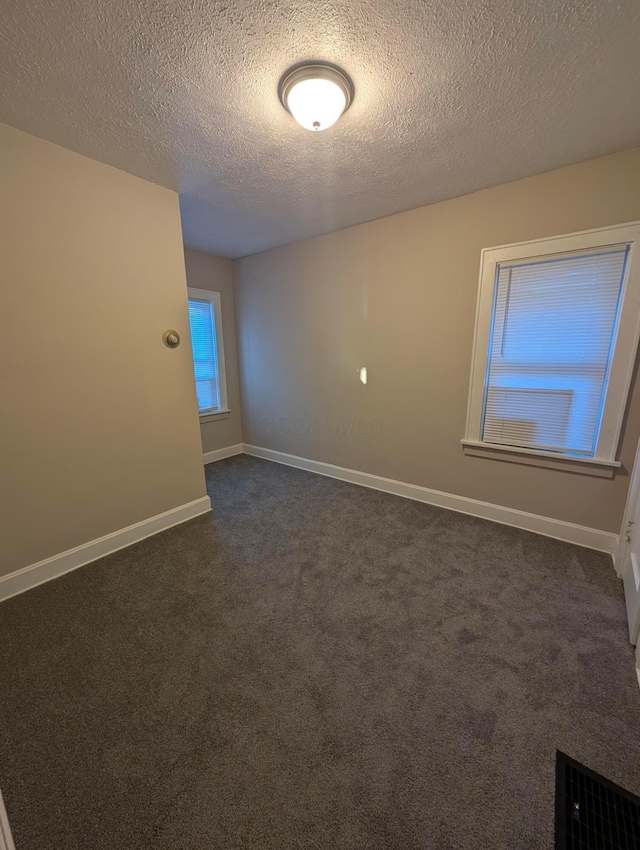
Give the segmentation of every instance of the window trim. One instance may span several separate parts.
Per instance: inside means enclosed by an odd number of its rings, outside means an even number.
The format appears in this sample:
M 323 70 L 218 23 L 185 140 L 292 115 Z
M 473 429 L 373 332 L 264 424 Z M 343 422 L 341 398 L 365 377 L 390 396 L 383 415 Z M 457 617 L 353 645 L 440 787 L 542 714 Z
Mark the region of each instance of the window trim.
M 229 412 L 228 405 L 223 333 L 220 292 L 187 287 L 188 300 L 208 301 L 212 304 L 214 327 L 214 332 L 216 343 L 216 356 L 218 376 L 217 376 L 219 392 L 220 407 L 207 409 L 202 411 L 198 410 L 199 420 L 209 420 L 215 418 L 227 418 Z M 191 338 L 191 325 L 189 320 L 189 337 L 193 364 L 193 346 Z
M 508 455 L 526 455 L 531 464 L 538 457 L 544 466 L 551 466 L 554 459 L 562 462 L 557 468 L 588 471 L 588 466 L 615 468 L 621 465 L 616 458 L 640 334 L 640 257 L 636 256 L 640 250 L 640 221 L 483 249 L 481 256 L 465 435 L 461 443 L 470 454 L 491 457 L 504 453 L 504 460 L 519 460 Z M 584 457 L 520 447 L 494 444 L 482 440 L 482 427 L 495 289 L 497 285 L 496 268 L 499 263 L 578 253 L 600 248 L 614 247 L 622 244 L 630 246 L 623 286 L 615 346 L 606 389 L 604 408 L 594 456 Z

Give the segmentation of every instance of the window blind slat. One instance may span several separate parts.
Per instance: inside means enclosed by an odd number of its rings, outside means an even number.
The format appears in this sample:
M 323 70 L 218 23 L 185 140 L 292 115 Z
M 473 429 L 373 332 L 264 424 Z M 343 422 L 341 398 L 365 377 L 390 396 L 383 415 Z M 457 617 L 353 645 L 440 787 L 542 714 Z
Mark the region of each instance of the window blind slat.
M 212 304 L 208 301 L 189 299 L 188 304 L 196 388 L 199 412 L 214 411 L 220 408 L 216 337 L 215 336 L 215 324 Z
M 594 456 L 610 362 L 628 246 L 611 250 L 547 260 L 498 265 L 483 421 L 483 441 L 511 446 Z

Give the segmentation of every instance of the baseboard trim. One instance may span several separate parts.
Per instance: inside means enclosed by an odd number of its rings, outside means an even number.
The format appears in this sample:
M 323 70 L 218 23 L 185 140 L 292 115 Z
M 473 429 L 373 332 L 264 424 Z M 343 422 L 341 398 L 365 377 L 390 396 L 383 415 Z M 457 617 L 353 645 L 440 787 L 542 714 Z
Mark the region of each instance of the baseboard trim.
M 243 453 L 243 444 L 241 443 L 222 448 L 217 450 L 210 451 L 203 454 L 203 462 L 205 465 L 223 459 Z
M 619 535 L 513 509 L 374 475 L 261 447 L 244 444 L 244 452 L 250 455 L 403 497 L 518 528 L 614 555 L 618 544 Z
M 209 496 L 205 496 L 124 528 L 13 572 L 0 578 L 0 602 L 10 598 L 128 546 L 210 511 L 211 507 Z
M 5 807 L 1 791 L 0 792 L 0 850 L 15 850 L 15 845 L 13 840 Z

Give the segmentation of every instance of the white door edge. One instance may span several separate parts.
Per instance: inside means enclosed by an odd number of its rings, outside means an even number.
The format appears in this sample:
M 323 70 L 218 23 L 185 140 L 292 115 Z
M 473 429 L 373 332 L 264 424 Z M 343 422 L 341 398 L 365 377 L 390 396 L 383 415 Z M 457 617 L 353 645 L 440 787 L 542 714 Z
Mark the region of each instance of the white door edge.
M 15 845 L 12 837 L 7 814 L 1 791 L 0 792 L 0 850 L 15 850 Z
M 615 559 L 616 572 L 623 582 L 630 641 L 634 645 L 638 643 L 640 636 L 640 565 L 638 561 L 640 532 L 640 441 L 632 470 L 627 501 L 624 512 L 623 523 L 619 537 L 619 544 Z

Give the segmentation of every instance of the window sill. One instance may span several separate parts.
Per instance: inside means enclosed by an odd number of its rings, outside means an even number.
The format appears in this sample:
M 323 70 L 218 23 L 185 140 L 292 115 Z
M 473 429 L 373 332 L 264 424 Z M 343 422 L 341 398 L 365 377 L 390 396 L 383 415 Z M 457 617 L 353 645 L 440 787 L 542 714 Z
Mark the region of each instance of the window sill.
M 212 412 L 207 413 L 199 414 L 199 419 L 201 424 L 229 418 L 231 411 L 228 409 L 223 409 L 223 410 Z
M 621 462 L 602 459 L 561 456 L 550 452 L 542 452 L 484 443 L 463 439 L 461 441 L 465 455 L 547 468 L 600 477 L 613 478 L 616 469 L 621 467 Z

